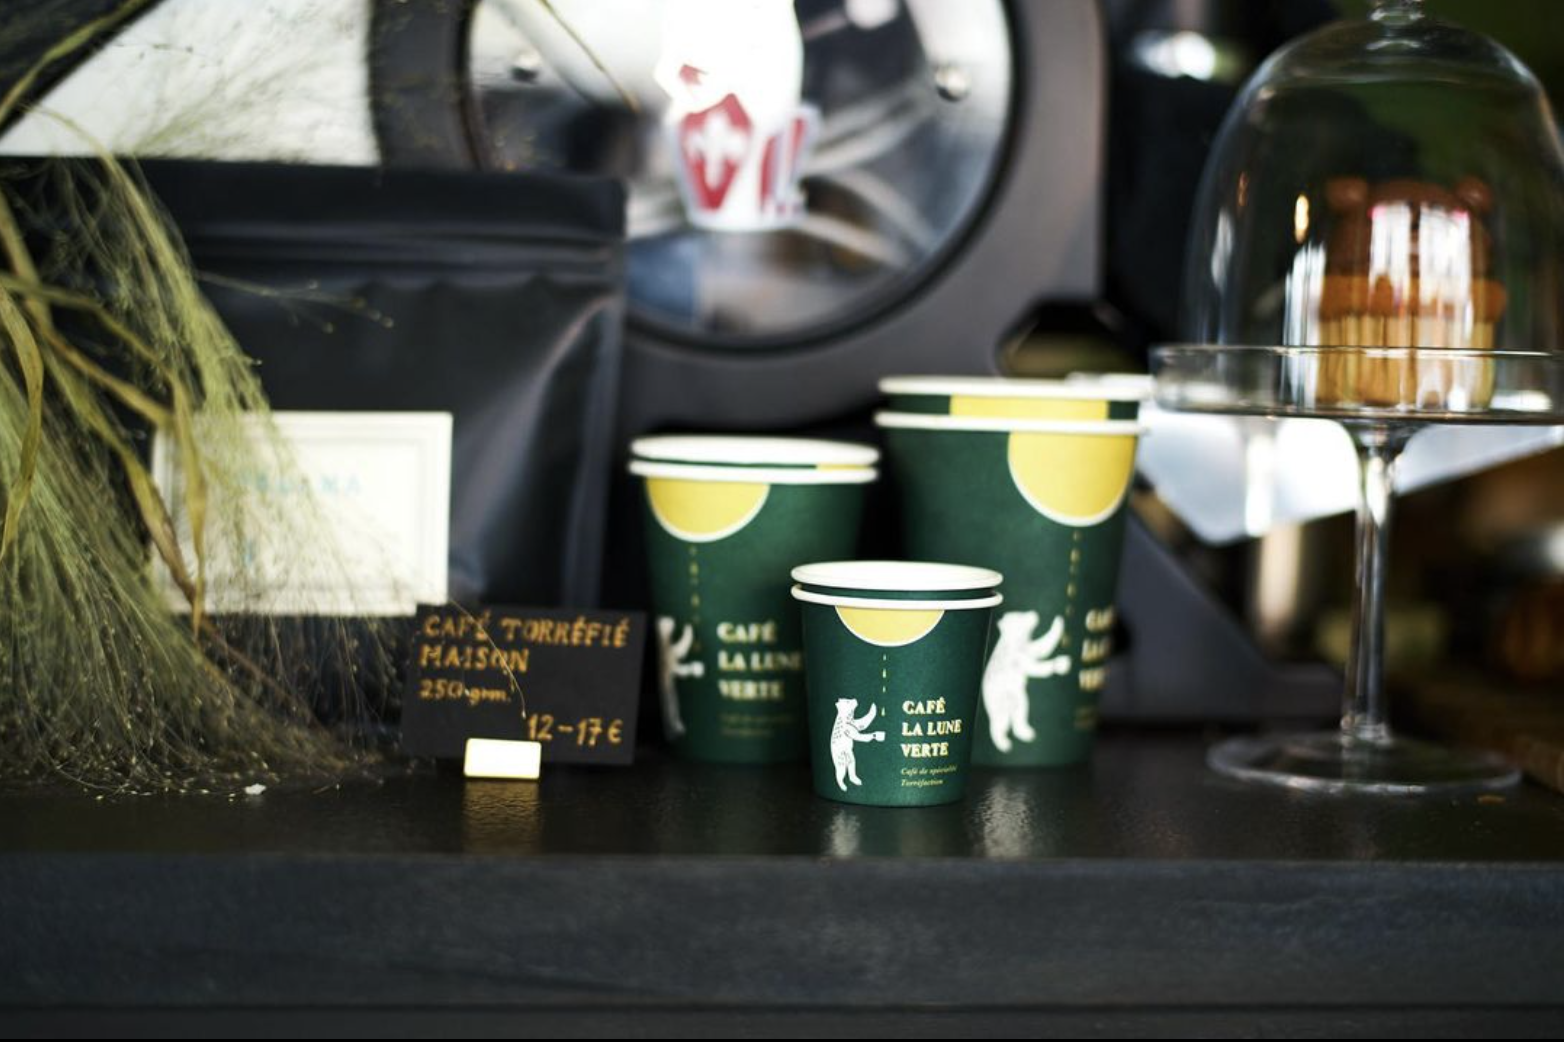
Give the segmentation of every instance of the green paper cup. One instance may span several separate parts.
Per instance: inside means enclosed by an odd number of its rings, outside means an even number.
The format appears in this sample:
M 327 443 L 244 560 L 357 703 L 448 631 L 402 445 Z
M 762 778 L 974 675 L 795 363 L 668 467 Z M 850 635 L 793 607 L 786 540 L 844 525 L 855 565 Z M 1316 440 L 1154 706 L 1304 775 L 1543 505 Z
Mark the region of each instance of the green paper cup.
M 900 500 L 906 549 L 913 556 L 968 561 L 1006 574 L 1006 605 L 996 618 L 982 685 L 982 698 L 973 757 L 979 765 L 1017 767 L 1069 765 L 1090 756 L 1115 619 L 1114 599 L 1123 540 L 1124 504 L 1132 477 L 1139 425 L 1128 421 L 1035 420 L 884 412 L 875 417 L 886 438 L 887 455 Z
M 990 418 L 1075 421 L 1079 422 L 1132 421 L 1137 418 L 1140 403 L 1151 396 L 1151 378 L 1140 374 L 1079 374 L 1060 380 L 990 377 L 896 376 L 881 379 L 878 389 L 888 398 L 887 407 L 893 412 L 933 414 L 959 418 Z
M 999 604 L 1000 573 L 984 568 L 920 562 L 839 561 L 795 567 L 793 595 L 802 605 L 809 701 L 809 742 L 815 792 L 828 799 L 871 806 L 927 806 L 952 802 L 964 796 L 993 606 Z
M 675 751 L 692 759 L 738 763 L 761 763 L 801 759 L 807 748 L 802 636 L 797 610 L 789 598 L 788 571 L 804 561 L 851 554 L 856 545 L 866 485 L 877 477 L 869 467 L 777 466 L 632 459 L 629 471 L 641 478 L 664 731 Z M 703 438 L 705 454 L 715 457 L 724 443 L 732 446 L 736 458 L 747 458 L 747 438 Z

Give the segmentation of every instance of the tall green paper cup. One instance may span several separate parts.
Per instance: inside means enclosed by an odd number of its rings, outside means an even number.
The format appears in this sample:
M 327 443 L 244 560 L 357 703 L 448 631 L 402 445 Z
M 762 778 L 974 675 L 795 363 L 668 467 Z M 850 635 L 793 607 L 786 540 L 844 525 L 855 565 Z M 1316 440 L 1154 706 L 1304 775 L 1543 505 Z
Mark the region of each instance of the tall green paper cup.
M 973 762 L 988 766 L 1049 766 L 1079 763 L 1090 755 L 1115 618 L 1114 597 L 1123 539 L 1124 504 L 1131 481 L 1139 426 L 1135 422 L 1043 420 L 885 412 L 877 415 L 901 504 L 906 549 L 914 556 L 964 561 L 1005 572 L 1007 604 L 997 616 L 984 678 Z
M 786 577 L 793 566 L 822 557 L 850 555 L 856 545 L 866 485 L 877 477 L 873 469 L 859 465 L 832 466 L 828 457 L 810 465 L 685 463 L 633 458 L 629 470 L 641 478 L 664 732 L 677 752 L 694 759 L 739 763 L 765 763 L 803 758 L 807 750 L 801 626 Z M 744 456 L 744 438 L 704 438 L 709 455 L 730 444 L 736 457 Z M 843 445 L 842 453 L 859 459 L 863 446 Z
M 1001 599 L 997 589 L 1002 577 L 992 570 L 926 562 L 840 561 L 806 565 L 793 570 L 793 595 L 802 605 L 808 681 L 810 751 L 815 792 L 828 799 L 875 806 L 927 806 L 955 801 L 964 796 L 992 610 Z

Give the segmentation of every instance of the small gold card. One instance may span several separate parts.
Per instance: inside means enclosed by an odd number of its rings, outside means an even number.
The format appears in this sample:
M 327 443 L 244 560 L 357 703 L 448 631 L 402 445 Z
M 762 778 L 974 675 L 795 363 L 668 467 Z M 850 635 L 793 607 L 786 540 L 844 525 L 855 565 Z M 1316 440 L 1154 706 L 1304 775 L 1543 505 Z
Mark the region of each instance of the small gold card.
M 464 775 L 471 778 L 483 778 L 537 780 L 540 776 L 542 752 L 541 743 L 534 741 L 519 741 L 477 738 L 469 738 L 465 744 Z

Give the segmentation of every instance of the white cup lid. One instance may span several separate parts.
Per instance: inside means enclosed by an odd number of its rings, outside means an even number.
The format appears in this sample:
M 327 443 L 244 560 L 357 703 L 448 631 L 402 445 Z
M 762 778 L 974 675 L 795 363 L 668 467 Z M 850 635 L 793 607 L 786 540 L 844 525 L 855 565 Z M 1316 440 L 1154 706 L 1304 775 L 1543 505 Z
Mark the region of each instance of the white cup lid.
M 635 439 L 630 446 L 631 454 L 643 459 L 685 463 L 754 466 L 871 466 L 879 460 L 879 451 L 871 446 L 826 440 L 752 436 L 691 435 L 661 435 Z
M 1152 378 L 1143 374 L 1116 373 L 1112 374 L 1082 374 L 1061 379 L 953 376 L 892 376 L 881 379 L 878 386 L 881 393 L 887 395 L 915 395 L 1128 401 L 1141 401 L 1151 398 Z
M 806 564 L 792 569 L 791 576 L 796 582 L 815 586 L 895 592 L 943 592 L 995 588 L 1001 584 L 1003 577 L 998 571 L 974 566 L 929 562 L 899 561 L 838 561 Z

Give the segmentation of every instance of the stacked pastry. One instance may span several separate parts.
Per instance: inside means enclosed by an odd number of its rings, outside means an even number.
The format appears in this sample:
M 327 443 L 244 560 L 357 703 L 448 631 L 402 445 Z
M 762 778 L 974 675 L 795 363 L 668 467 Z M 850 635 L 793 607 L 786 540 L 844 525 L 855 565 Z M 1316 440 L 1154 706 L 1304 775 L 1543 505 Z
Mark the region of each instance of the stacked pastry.
M 1464 178 L 1451 189 L 1427 182 L 1395 179 L 1372 185 L 1362 178 L 1337 178 L 1328 183 L 1326 194 L 1331 216 L 1317 326 L 1320 346 L 1356 349 L 1322 357 L 1315 399 L 1321 404 L 1344 407 L 1364 406 L 1463 411 L 1484 406 L 1492 392 L 1492 372 L 1488 361 L 1448 349 L 1490 350 L 1508 299 L 1502 284 L 1489 276 L 1491 240 L 1482 220 L 1493 204 L 1490 188 L 1477 178 Z

